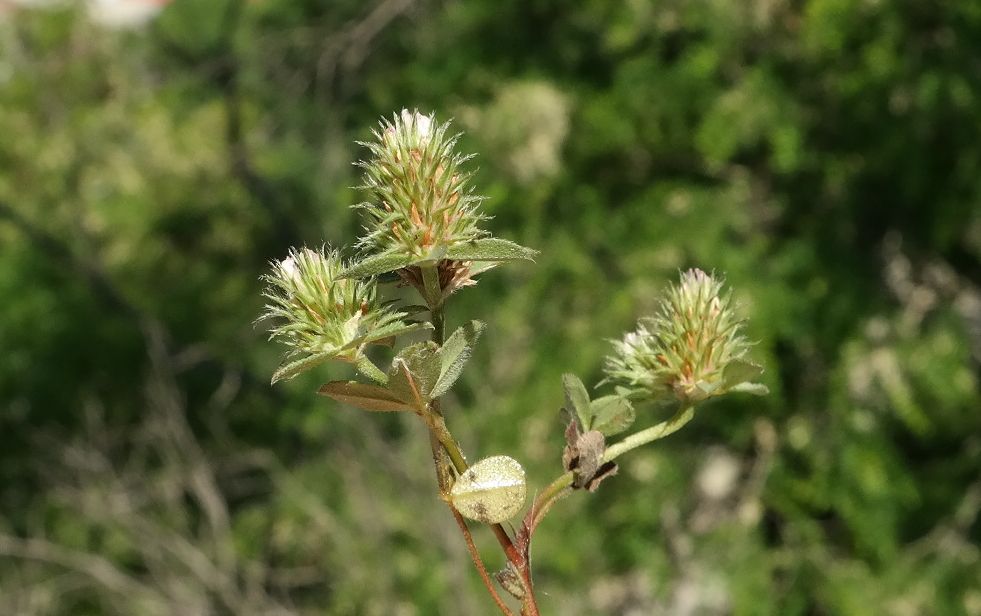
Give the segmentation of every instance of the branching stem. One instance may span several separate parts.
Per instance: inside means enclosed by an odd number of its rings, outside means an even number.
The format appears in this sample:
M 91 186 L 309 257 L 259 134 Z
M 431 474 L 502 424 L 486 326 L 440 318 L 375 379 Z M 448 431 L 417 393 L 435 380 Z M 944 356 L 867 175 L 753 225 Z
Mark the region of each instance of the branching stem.
M 440 409 L 440 401 L 437 397 L 419 410 L 430 430 L 430 442 L 440 490 L 444 497 L 448 492 L 451 471 L 448 467 L 447 458 L 458 475 L 463 473 L 468 469 L 468 465 L 459 445 L 448 429 Z M 425 292 L 424 297 L 430 310 L 433 327 L 432 341 L 441 346 L 445 340 L 445 320 L 442 301 L 442 291 L 439 284 L 438 273 L 434 266 L 422 267 Z M 506 555 L 507 559 L 523 573 L 527 595 L 522 613 L 533 616 L 539 613 L 534 603 L 527 564 L 515 546 L 510 536 L 501 524 L 491 524 L 491 529 Z M 480 560 L 479 553 L 474 546 L 470 552 L 485 584 L 499 606 L 503 605 Z M 469 550 L 473 544 L 469 531 L 464 522 L 461 528 Z M 450 505 L 455 518 L 459 516 L 458 512 Z M 529 603 L 534 606 L 532 611 L 527 610 Z

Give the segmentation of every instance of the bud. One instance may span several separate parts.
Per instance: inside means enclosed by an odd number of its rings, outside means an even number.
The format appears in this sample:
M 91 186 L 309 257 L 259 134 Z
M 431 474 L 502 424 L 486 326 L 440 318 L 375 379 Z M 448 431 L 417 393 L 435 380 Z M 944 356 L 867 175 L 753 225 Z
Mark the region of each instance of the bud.
M 692 269 L 682 274 L 680 284 L 671 286 L 659 305 L 655 315 L 640 320 L 636 331 L 626 334 L 621 341 L 614 341 L 615 353 L 606 360 L 605 371 L 609 380 L 627 387 L 632 394 L 657 399 L 672 395 L 685 405 L 730 391 L 747 391 L 751 393 L 765 393 L 765 387 L 747 382 L 761 373 L 760 368 L 744 359 L 750 345 L 742 334 L 743 321 L 736 316 L 731 300 L 731 293 L 722 294 L 723 281 L 698 269 Z
M 470 184 L 472 174 L 461 169 L 461 165 L 471 157 L 453 151 L 459 136 L 447 134 L 448 124 L 438 124 L 433 116 L 404 110 L 390 121 L 382 120 L 379 131 L 374 132 L 376 142 L 364 143 L 371 153 L 370 160 L 359 163 L 364 172 L 362 187 L 370 193 L 373 201 L 359 206 L 367 213 L 369 234 L 360 241 L 366 252 L 396 251 L 424 260 L 434 256 L 437 261 L 450 247 L 486 236 L 476 225 L 485 218 L 477 210 L 482 197 L 473 194 Z
M 300 372 L 324 361 L 333 359 L 357 363 L 361 358 L 367 344 L 424 327 L 422 323 L 403 322 L 405 315 L 382 306 L 376 301 L 376 285 L 373 279 L 364 280 L 338 279 L 343 264 L 338 252 L 326 249 L 314 250 L 304 248 L 300 250 L 292 249 L 286 259 L 272 263 L 272 273 L 262 278 L 268 284 L 263 294 L 268 301 L 260 320 L 270 318 L 279 321 L 270 331 L 270 339 L 277 338 L 291 348 L 288 358 L 274 376 L 273 381 L 291 378 Z

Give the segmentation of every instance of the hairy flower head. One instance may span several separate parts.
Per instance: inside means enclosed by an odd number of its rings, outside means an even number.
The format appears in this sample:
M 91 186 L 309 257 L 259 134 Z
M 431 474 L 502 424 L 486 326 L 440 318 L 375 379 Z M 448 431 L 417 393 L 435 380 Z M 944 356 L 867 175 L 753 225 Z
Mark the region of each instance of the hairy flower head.
M 673 396 L 686 405 L 730 391 L 748 391 L 752 393 L 765 393 L 763 386 L 747 382 L 761 373 L 761 368 L 745 360 L 750 345 L 742 334 L 743 321 L 738 318 L 732 305 L 730 292 L 723 294 L 723 281 L 698 269 L 691 269 L 681 274 L 680 283 L 669 288 L 653 316 L 640 319 L 637 329 L 614 343 L 615 353 L 607 358 L 605 370 L 609 380 L 626 387 L 634 394 L 655 399 Z
M 455 152 L 458 135 L 448 134 L 448 123 L 439 124 L 433 116 L 404 110 L 390 120 L 382 120 L 379 130 L 374 131 L 375 141 L 363 144 L 371 154 L 369 160 L 359 163 L 364 172 L 362 187 L 370 194 L 372 201 L 358 205 L 367 215 L 366 235 L 361 241 L 362 248 L 369 252 L 396 251 L 423 260 L 429 259 L 438 260 L 450 247 L 486 236 L 476 225 L 485 218 L 477 210 L 482 197 L 473 194 L 470 185 L 472 174 L 461 167 L 471 156 Z
M 324 248 L 318 250 L 304 249 L 292 249 L 286 259 L 272 263 L 272 273 L 262 278 L 268 284 L 263 294 L 268 302 L 260 319 L 270 318 L 277 322 L 270 330 L 270 339 L 278 339 L 291 349 L 287 359 L 273 377 L 273 382 L 290 378 L 322 362 L 333 359 L 357 363 L 368 344 L 421 328 L 427 325 L 402 321 L 406 315 L 379 304 L 376 298 L 376 285 L 374 280 L 339 279 L 343 264 L 338 252 Z

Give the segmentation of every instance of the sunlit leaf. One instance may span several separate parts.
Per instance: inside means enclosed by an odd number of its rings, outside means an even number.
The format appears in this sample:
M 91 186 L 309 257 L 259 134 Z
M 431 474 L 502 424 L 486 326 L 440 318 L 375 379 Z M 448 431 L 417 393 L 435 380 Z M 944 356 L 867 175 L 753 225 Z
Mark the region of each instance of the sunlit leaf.
M 456 260 L 467 261 L 511 261 L 524 260 L 533 261 L 539 251 L 524 247 L 507 240 L 496 238 L 484 238 L 462 243 L 450 247 L 445 258 Z
M 511 518 L 519 512 L 524 504 L 526 493 L 525 471 L 517 461 L 507 456 L 493 456 L 479 461 L 462 474 L 453 485 L 450 496 L 451 503 L 465 517 L 490 524 L 501 523 Z
M 732 387 L 729 391 L 747 393 L 754 395 L 761 396 L 769 394 L 769 390 L 766 385 L 759 383 L 754 383 L 744 382 Z
M 336 356 L 336 350 L 307 356 L 300 359 L 289 361 L 281 365 L 273 374 L 271 380 L 271 385 L 281 381 L 291 379 L 301 373 L 325 362 Z
M 403 253 L 395 252 L 387 252 L 369 256 L 341 271 L 340 278 L 362 278 L 394 271 L 410 265 L 413 261 L 412 257 Z

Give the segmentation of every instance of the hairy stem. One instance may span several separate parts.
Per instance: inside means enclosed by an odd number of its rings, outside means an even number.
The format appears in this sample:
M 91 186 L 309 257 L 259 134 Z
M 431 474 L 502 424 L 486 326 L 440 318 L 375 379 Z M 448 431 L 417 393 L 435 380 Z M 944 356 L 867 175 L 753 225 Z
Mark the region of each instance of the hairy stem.
M 514 614 L 504 602 L 494 586 L 492 581 L 483 562 L 479 552 L 474 543 L 472 536 L 466 523 L 459 512 L 454 508 L 452 504 L 447 503 L 464 537 L 466 545 L 475 566 L 489 592 L 497 606 L 505 616 L 514 616 Z
M 603 456 L 603 462 L 608 462 L 625 453 L 638 447 L 667 436 L 677 431 L 689 422 L 694 417 L 694 406 L 687 405 L 680 408 L 670 419 L 630 435 L 607 449 Z
M 447 457 L 458 475 L 466 471 L 469 467 L 459 445 L 450 432 L 441 413 L 440 401 L 437 397 L 431 401 L 426 409 L 421 409 L 430 431 L 430 441 L 441 492 L 445 495 L 450 487 L 443 482 L 448 483 L 450 471 L 446 463 Z M 433 327 L 432 341 L 439 345 L 445 342 L 445 318 L 442 300 L 442 291 L 435 266 L 422 267 L 422 273 L 424 284 L 424 298 L 430 310 Z M 532 597 L 532 590 L 526 562 L 515 546 L 510 536 L 501 524 L 492 524 L 491 529 L 509 561 L 524 573 L 527 596 Z M 537 605 L 532 612 L 527 612 L 533 616 L 538 614 Z M 529 601 L 534 604 L 533 596 Z M 470 533 L 468 529 L 464 538 Z
M 430 430 L 430 434 L 434 436 L 452 463 L 458 475 L 464 473 L 469 467 L 458 444 L 449 431 L 441 414 L 431 412 L 426 415 L 427 424 Z M 510 537 L 501 524 L 493 524 L 489 526 L 500 544 L 504 550 L 509 560 L 517 566 L 522 566 L 522 560 Z M 438 409 L 438 401 L 433 401 L 430 405 L 430 412 L 435 404 Z
M 439 275 L 436 266 L 424 266 L 421 271 L 423 280 L 424 292 L 424 298 L 428 306 L 432 316 L 432 323 L 434 327 L 433 340 L 438 344 L 442 344 L 444 340 L 444 317 L 442 308 L 443 304 L 442 297 L 442 291 L 439 280 Z

